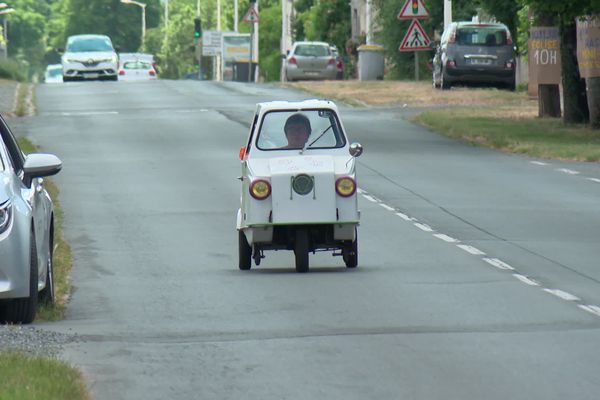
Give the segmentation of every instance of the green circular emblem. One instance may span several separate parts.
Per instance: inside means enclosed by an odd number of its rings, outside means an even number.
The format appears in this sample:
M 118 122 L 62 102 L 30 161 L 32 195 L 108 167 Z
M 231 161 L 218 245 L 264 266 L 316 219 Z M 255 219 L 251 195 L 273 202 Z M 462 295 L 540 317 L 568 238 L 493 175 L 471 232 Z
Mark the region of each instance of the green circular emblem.
M 313 184 L 313 179 L 309 176 L 305 174 L 301 174 L 294 177 L 292 183 L 292 187 L 295 192 L 301 195 L 305 195 L 309 193 L 313 190 L 314 182 Z

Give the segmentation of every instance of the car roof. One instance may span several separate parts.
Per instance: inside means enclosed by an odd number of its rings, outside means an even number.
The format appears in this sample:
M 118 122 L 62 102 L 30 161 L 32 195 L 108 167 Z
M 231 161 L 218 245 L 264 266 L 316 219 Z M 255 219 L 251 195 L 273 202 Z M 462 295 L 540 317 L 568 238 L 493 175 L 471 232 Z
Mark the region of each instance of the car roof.
M 330 47 L 330 44 L 325 42 L 317 41 L 298 41 L 294 43 L 294 46 L 299 45 L 320 45 Z
M 322 108 L 331 109 L 337 112 L 337 105 L 332 101 L 324 99 L 305 99 L 307 100 L 295 101 L 274 101 L 257 103 L 256 113 L 280 110 L 293 110 L 300 111 L 304 109 L 320 109 Z
M 110 39 L 107 35 L 93 34 L 81 34 L 79 35 L 73 35 L 68 37 L 68 41 L 70 41 L 78 39 L 82 39 L 99 38 L 108 38 L 110 41 Z
M 457 27 L 473 26 L 474 27 L 494 27 L 507 29 L 506 25 L 502 23 L 492 22 L 484 22 L 462 21 L 458 21 L 454 23 L 456 23 Z

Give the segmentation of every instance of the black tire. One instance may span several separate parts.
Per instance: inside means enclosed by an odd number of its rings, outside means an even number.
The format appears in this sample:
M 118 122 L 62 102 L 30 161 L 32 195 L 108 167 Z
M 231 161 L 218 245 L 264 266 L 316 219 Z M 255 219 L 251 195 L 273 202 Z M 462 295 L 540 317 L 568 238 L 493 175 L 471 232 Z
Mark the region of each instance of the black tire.
M 355 239 L 350 246 L 347 247 L 342 250 L 343 259 L 347 268 L 356 268 L 358 265 L 358 238 L 356 230 L 355 233 Z
M 307 228 L 302 227 L 297 229 L 296 231 L 294 247 L 295 260 L 295 264 L 296 272 L 301 273 L 305 273 L 309 271 L 309 243 L 308 232 Z
M 516 89 L 516 83 L 515 79 L 512 79 L 507 85 L 507 90 L 512 91 L 514 92 Z
M 30 266 L 29 297 L 10 300 L 6 307 L 7 308 L 6 312 L 8 322 L 28 324 L 32 322 L 35 318 L 36 310 L 38 302 L 38 265 L 36 244 L 34 236 L 32 232 L 30 240 Z
M 239 254 L 239 270 L 251 270 L 252 252 L 252 248 L 248 243 L 245 235 L 242 230 L 238 230 Z
M 441 70 L 441 82 L 440 86 L 442 90 L 447 90 L 451 88 L 451 83 L 448 81 L 446 72 L 444 67 L 444 69 Z
M 49 243 L 49 247 L 47 259 L 47 271 L 45 288 L 40 292 L 39 297 L 41 302 L 48 305 L 53 305 L 55 301 L 54 273 L 53 270 L 53 236 L 51 232 Z

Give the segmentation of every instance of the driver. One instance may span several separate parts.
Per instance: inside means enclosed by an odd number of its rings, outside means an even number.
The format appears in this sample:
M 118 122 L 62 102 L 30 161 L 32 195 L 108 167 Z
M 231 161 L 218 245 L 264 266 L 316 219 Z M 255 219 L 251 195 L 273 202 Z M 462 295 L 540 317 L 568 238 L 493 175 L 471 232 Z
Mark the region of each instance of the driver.
M 310 120 L 304 115 L 300 113 L 297 113 L 290 116 L 287 120 L 284 126 L 284 130 L 288 144 L 284 149 L 302 149 L 311 134 L 311 127 Z

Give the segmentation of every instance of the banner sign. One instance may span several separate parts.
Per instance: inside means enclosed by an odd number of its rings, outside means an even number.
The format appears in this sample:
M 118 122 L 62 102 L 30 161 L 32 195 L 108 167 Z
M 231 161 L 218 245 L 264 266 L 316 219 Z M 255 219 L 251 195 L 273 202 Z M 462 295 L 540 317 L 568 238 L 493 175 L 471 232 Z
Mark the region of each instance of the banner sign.
M 530 80 L 532 76 L 537 84 L 561 84 L 561 65 L 560 42 L 559 31 L 557 27 L 532 27 L 530 30 L 530 36 L 528 42 L 529 66 Z
M 588 16 L 576 19 L 577 41 L 577 56 L 581 78 L 587 78 L 600 77 L 600 21 L 599 17 Z

